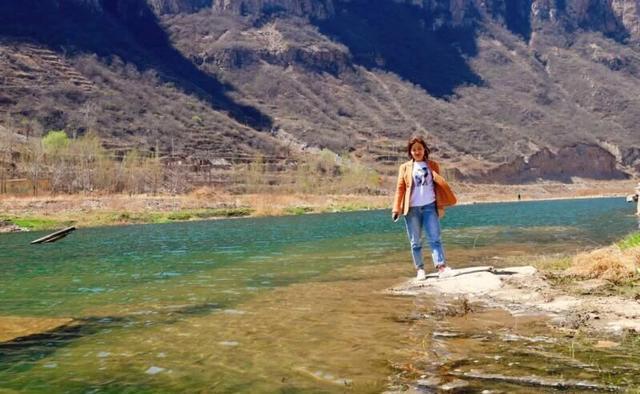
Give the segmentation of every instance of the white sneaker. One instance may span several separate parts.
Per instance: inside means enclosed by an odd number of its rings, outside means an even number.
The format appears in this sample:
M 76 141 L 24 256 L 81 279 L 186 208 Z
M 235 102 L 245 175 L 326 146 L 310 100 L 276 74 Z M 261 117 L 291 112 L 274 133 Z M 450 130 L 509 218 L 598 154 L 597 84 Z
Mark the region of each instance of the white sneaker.
M 448 278 L 454 276 L 454 272 L 450 267 L 446 266 L 443 268 L 439 268 L 438 271 L 438 277 L 441 279 Z
M 426 278 L 426 273 L 424 269 L 418 269 L 417 273 L 416 280 L 425 280 Z

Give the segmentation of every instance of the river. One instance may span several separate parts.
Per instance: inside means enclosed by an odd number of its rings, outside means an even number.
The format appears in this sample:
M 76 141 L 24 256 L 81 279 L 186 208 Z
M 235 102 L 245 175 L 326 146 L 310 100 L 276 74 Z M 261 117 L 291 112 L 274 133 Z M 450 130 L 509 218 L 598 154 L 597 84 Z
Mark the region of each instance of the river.
M 410 387 L 417 379 L 454 374 L 461 365 L 476 364 L 486 372 L 580 379 L 629 387 L 640 383 L 634 368 L 640 364 L 640 344 L 631 337 L 622 349 L 595 349 L 591 338 L 569 338 L 550 330 L 539 318 L 511 316 L 501 311 L 480 310 L 463 317 L 435 316 L 444 300 L 386 295 L 383 290 L 414 275 L 403 223 L 391 223 L 389 211 L 360 212 L 81 229 L 55 244 L 28 245 L 43 232 L 0 235 L 0 316 L 71 317 L 77 323 L 64 329 L 0 345 L 0 392 L 140 393 L 179 392 L 287 392 L 375 392 Z M 633 207 L 620 198 L 501 203 L 460 206 L 449 209 L 442 223 L 446 254 L 452 267 L 524 265 L 536 258 L 563 255 L 612 243 L 637 228 Z M 478 379 L 468 390 L 493 389 L 509 392 L 531 392 L 531 386 Z

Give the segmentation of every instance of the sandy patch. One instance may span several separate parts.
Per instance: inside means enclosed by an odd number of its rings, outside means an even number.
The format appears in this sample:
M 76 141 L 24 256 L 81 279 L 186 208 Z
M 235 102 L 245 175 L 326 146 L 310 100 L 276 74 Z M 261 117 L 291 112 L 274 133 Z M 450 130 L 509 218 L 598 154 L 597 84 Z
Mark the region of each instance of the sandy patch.
M 45 333 L 68 325 L 72 323 L 74 319 L 66 318 L 48 318 L 26 317 L 0 316 L 0 343 L 7 342 L 23 337 Z

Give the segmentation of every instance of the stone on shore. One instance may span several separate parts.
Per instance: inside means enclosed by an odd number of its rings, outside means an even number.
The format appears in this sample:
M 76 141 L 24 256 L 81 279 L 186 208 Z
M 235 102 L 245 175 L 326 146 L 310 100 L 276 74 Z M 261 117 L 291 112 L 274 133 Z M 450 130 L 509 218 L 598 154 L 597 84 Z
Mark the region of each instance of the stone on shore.
M 478 295 L 485 294 L 500 290 L 504 287 L 503 277 L 507 276 L 518 277 L 533 276 L 537 271 L 535 268 L 530 266 L 496 269 L 491 266 L 482 266 L 478 267 L 471 267 L 454 270 L 453 276 L 446 278 L 439 278 L 436 273 L 427 275 L 426 279 L 421 281 L 414 278 L 403 284 L 388 290 L 394 294 L 415 295 L 429 293 Z

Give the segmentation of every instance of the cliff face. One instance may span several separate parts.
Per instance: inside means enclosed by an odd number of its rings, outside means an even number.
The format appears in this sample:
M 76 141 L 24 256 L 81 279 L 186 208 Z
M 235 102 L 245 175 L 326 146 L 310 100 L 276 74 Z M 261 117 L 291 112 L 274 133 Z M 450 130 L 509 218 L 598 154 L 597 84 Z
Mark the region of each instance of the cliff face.
M 427 14 L 431 15 L 433 29 L 437 29 L 444 26 L 453 26 L 457 27 L 480 23 L 485 18 L 501 24 L 513 32 L 529 39 L 533 33 L 547 29 L 551 26 L 570 33 L 579 29 L 600 32 L 619 40 L 629 39 L 635 41 L 640 40 L 640 0 L 384 0 L 400 5 L 407 5 L 420 8 Z M 318 19 L 334 18 L 337 10 L 359 3 L 369 8 L 379 7 L 384 2 L 374 3 L 362 0 L 140 0 L 133 1 L 111 0 L 49 0 L 59 7 L 68 1 L 86 5 L 96 10 L 117 9 L 126 14 L 136 15 L 141 12 L 140 2 L 144 1 L 159 15 L 197 12 L 203 9 L 210 9 L 219 14 L 260 17 L 266 15 L 295 16 Z
M 633 40 L 640 41 L 640 2 L 631 0 L 612 0 L 612 7 L 614 14 L 622 23 Z
M 561 23 L 568 29 L 573 30 L 578 28 L 603 32 L 616 37 L 628 36 L 636 39 L 640 39 L 640 3 L 636 0 L 411 0 L 388 0 L 400 4 L 407 4 L 421 8 L 430 14 L 440 16 L 435 26 L 450 25 L 460 26 L 476 21 L 481 15 L 502 23 L 516 31 L 524 33 L 541 28 L 548 23 Z M 256 15 L 280 11 L 292 15 L 317 18 L 334 17 L 336 9 L 343 5 L 356 2 L 359 0 L 148 0 L 155 9 L 173 13 L 197 10 L 202 8 L 211 7 L 218 12 L 228 12 L 239 15 Z M 380 3 L 366 2 L 370 8 L 377 7 Z
M 212 0 L 147 0 L 148 4 L 152 7 L 155 12 L 160 15 L 165 14 L 169 14 L 188 13 L 195 12 L 201 9 L 209 7 L 212 5 Z
M 434 17 L 433 28 L 445 26 L 467 26 L 485 18 L 502 24 L 513 32 L 528 39 L 534 32 L 543 30 L 551 25 L 570 33 L 578 29 L 601 32 L 616 39 L 640 40 L 640 1 L 636 0 L 384 0 L 390 2 L 418 7 Z M 337 9 L 355 3 L 365 4 L 370 8 L 378 7 L 383 2 L 375 3 L 360 0 L 145 0 L 158 15 L 198 12 L 203 9 L 210 9 L 216 12 L 244 16 L 260 16 L 276 14 L 321 19 L 335 17 Z M 118 0 L 54 0 L 58 3 L 69 1 L 87 4 L 97 9 L 108 7 L 127 8 L 127 4 L 136 2 L 125 2 Z
M 500 166 L 474 180 L 482 182 L 481 178 L 496 179 L 509 183 L 522 183 L 531 182 L 541 179 L 550 179 L 565 182 L 571 182 L 571 177 L 576 177 L 596 179 L 624 179 L 629 176 L 618 168 L 615 156 L 601 147 L 593 145 L 578 144 L 574 146 L 563 147 L 557 152 L 552 152 L 547 149 L 542 149 L 525 160 L 521 159 Z
M 227 12 L 238 15 L 256 15 L 278 13 L 285 13 L 289 15 L 318 18 L 326 18 L 334 14 L 333 0 L 214 0 L 213 9 L 219 12 Z
M 333 0 L 146 0 L 158 15 L 168 14 L 191 13 L 207 8 L 212 9 L 216 12 L 242 16 L 252 15 L 257 16 L 264 14 L 281 13 L 285 13 L 291 15 L 320 18 L 327 17 L 333 14 Z

